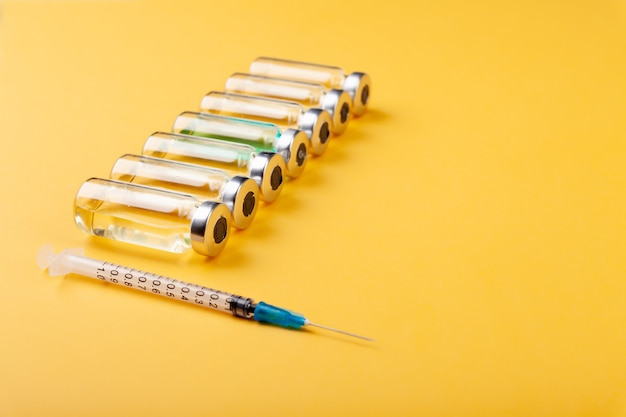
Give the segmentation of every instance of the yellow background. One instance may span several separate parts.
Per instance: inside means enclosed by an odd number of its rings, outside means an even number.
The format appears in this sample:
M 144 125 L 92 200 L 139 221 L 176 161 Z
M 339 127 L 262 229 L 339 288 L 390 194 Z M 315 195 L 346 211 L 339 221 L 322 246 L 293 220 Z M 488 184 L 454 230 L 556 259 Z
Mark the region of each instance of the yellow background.
M 170 2 L 124 1 L 4 1 L 1 6 L 0 95 L 1 276 L 0 281 L 0 410 L 2 416 L 224 415 L 243 416 L 409 415 L 432 416 L 626 416 L 626 3 L 622 1 L 444 1 L 366 2 L 325 0 L 312 2 L 264 1 Z M 90 176 L 107 176 L 115 159 L 125 152 L 138 153 L 150 132 L 168 129 L 178 113 L 196 109 L 203 94 L 220 89 L 229 73 L 245 70 L 259 54 L 316 62 L 369 72 L 373 80 L 370 113 L 352 123 L 322 157 L 311 161 L 302 177 L 289 183 L 277 203 L 262 208 L 250 229 L 233 235 L 223 255 L 210 262 L 195 254 L 177 256 L 84 236 L 72 223 L 72 202 L 79 185 Z M 373 344 L 321 331 L 287 331 L 73 276 L 51 278 L 36 266 L 36 253 L 45 242 L 58 248 L 83 247 L 88 255 L 241 294 L 303 312 L 311 320 L 377 338 Z

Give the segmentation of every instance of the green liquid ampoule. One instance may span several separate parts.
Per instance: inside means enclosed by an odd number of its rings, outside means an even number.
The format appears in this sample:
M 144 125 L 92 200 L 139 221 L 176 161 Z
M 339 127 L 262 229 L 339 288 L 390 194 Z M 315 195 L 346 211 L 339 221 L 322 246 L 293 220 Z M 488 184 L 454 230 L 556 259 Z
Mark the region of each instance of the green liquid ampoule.
M 268 151 L 282 155 L 286 164 L 286 175 L 295 178 L 301 175 L 305 167 L 308 158 L 309 140 L 303 131 L 292 129 L 287 129 L 282 132 L 275 124 L 252 121 L 206 113 L 184 112 L 176 118 L 172 129 L 174 133 L 184 134 L 242 144 L 246 144 L 253 147 L 257 152 Z

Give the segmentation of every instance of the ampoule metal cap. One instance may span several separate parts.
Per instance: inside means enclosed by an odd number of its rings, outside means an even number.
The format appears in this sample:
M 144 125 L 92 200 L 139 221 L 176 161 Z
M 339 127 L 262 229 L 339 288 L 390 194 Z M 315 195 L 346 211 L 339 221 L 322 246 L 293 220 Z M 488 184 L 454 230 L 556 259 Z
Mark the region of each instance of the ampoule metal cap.
M 192 248 L 197 252 L 206 256 L 215 257 L 223 250 L 228 240 L 230 232 L 230 221 L 231 213 L 225 204 L 209 201 L 205 201 L 199 205 L 193 214 L 190 227 L 190 239 Z
M 343 89 L 348 92 L 352 99 L 352 112 L 357 116 L 363 115 L 367 110 L 367 108 L 371 91 L 371 79 L 368 74 L 361 72 L 354 72 L 349 75 L 346 78 L 343 85 Z
M 308 159 L 309 146 L 310 142 L 308 137 L 303 131 L 296 129 L 285 129 L 276 144 L 276 152 L 284 157 L 286 164 L 286 171 L 287 175 L 293 178 L 297 178 L 302 174 Z
M 248 227 L 256 215 L 258 204 L 256 197 L 257 192 L 259 192 L 259 188 L 255 180 L 242 176 L 234 176 L 224 186 L 222 197 L 222 201 L 232 213 L 232 222 L 235 227 L 239 229 L 244 229 Z
M 254 179 L 259 187 L 261 199 L 268 203 L 275 201 L 281 193 L 284 185 L 284 177 L 286 169 L 286 165 L 283 157 L 279 154 L 271 152 L 259 152 L 252 162 L 249 169 L 250 178 Z
M 333 133 L 339 135 L 345 131 L 350 119 L 352 98 L 346 90 L 336 89 L 331 89 L 326 93 L 322 102 L 322 108 L 328 111 L 332 116 L 332 129 Z
M 329 112 L 319 108 L 311 108 L 302 116 L 299 127 L 310 139 L 310 145 L 309 149 L 313 155 L 320 155 L 325 151 L 328 146 L 330 137 L 330 133 L 333 127 L 333 122 Z

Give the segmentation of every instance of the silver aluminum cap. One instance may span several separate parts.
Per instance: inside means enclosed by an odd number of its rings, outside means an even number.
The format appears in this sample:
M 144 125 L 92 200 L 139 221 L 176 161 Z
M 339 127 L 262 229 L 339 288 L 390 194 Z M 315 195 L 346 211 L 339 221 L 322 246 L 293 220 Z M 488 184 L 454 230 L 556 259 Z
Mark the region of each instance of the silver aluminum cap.
M 249 170 L 249 175 L 258 185 L 260 192 L 260 198 L 265 202 L 270 203 L 276 200 L 281 193 L 285 182 L 286 165 L 283 157 L 279 154 L 271 152 L 260 152 L 251 163 Z
M 276 151 L 284 157 L 286 165 L 286 175 L 293 178 L 299 177 L 302 173 L 307 163 L 310 144 L 309 138 L 307 136 L 303 131 L 296 129 L 286 129 L 278 139 L 276 143 Z
M 354 72 L 348 76 L 344 82 L 343 88 L 349 93 L 352 99 L 352 111 L 355 116 L 363 115 L 367 110 L 371 92 L 371 79 L 368 74 L 360 72 Z
M 229 238 L 231 221 L 231 213 L 225 204 L 211 201 L 205 201 L 198 206 L 193 215 L 190 227 L 190 234 L 191 246 L 196 252 L 206 256 L 213 257 L 217 256 L 224 248 Z
M 232 223 L 235 228 L 244 229 L 250 225 L 256 214 L 258 206 L 259 194 L 259 188 L 257 184 L 253 179 L 243 176 L 235 176 L 228 181 L 224 186 L 222 193 L 222 201 L 232 213 Z
M 328 111 L 318 108 L 311 108 L 305 112 L 300 121 L 299 127 L 310 138 L 310 150 L 313 155 L 321 155 L 326 149 L 329 143 L 330 135 L 333 124 L 331 115 Z
M 352 98 L 345 90 L 335 89 L 330 89 L 325 95 L 321 106 L 330 113 L 332 117 L 332 132 L 337 135 L 339 135 L 344 132 L 349 123 L 352 110 Z

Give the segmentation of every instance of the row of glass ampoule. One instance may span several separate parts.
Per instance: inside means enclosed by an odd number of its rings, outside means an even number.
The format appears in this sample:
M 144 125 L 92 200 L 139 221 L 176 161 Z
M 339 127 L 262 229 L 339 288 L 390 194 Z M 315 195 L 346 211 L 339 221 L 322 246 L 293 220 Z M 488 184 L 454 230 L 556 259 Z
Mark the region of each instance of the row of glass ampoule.
M 111 171 L 110 179 L 92 178 L 84 182 L 77 193 L 74 206 L 75 222 L 81 230 L 94 235 L 177 253 L 193 248 L 197 252 L 207 256 L 217 256 L 228 241 L 231 226 L 241 229 L 248 227 L 255 217 L 259 200 L 274 202 L 281 193 L 286 177 L 295 178 L 302 174 L 309 152 L 319 156 L 326 149 L 330 135 L 343 133 L 352 115 L 362 115 L 367 107 L 371 87 L 368 74 L 356 72 L 346 76 L 342 68 L 269 58 L 259 58 L 252 63 L 249 74 L 237 73 L 228 78 L 224 92 L 210 92 L 202 100 L 199 112 L 184 112 L 176 118 L 171 132 L 157 132 L 148 137 L 140 155 L 127 154 L 117 159 Z

